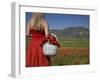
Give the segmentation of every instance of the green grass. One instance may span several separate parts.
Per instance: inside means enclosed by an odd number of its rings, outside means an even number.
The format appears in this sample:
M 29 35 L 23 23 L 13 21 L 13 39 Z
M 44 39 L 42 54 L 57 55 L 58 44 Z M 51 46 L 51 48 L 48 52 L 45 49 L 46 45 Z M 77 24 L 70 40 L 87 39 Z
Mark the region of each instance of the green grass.
M 60 38 L 62 37 L 58 38 L 59 42 L 60 43 L 62 47 L 69 48 L 89 48 L 89 39 L 87 38 Z M 31 40 L 31 37 L 26 37 L 26 47 L 28 45 L 30 40 Z
M 88 48 L 89 46 L 89 39 L 83 38 L 65 38 L 61 39 L 63 38 L 58 38 L 59 41 L 62 47 L 71 48 Z

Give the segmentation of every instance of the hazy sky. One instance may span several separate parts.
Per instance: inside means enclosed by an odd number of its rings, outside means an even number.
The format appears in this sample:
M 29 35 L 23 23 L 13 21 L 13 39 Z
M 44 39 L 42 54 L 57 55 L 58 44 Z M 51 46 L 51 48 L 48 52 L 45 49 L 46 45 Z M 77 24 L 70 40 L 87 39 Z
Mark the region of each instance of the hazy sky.
M 56 14 L 46 13 L 45 15 L 45 19 L 46 19 L 49 25 L 49 28 L 52 29 L 61 29 L 65 28 L 70 27 L 83 26 L 87 28 L 89 27 L 89 15 L 82 15 L 68 14 Z M 26 15 L 26 25 L 27 23 L 31 18 L 32 16 L 32 13 L 31 12 L 27 12 Z

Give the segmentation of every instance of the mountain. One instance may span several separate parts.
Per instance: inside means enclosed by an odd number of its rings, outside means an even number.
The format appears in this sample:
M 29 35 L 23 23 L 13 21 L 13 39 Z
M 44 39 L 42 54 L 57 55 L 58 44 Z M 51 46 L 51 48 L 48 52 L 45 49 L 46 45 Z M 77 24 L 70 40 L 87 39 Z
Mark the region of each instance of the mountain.
M 62 29 L 51 29 L 50 32 L 56 34 L 58 38 L 59 37 L 69 37 L 82 38 L 89 38 L 89 29 L 85 27 L 78 26 L 76 27 L 70 27 Z

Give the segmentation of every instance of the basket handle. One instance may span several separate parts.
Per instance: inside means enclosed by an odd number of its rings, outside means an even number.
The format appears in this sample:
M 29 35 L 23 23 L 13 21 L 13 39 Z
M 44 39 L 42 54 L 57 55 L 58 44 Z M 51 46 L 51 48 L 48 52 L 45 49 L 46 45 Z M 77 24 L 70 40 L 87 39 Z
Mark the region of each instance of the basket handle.
M 52 33 L 50 34 L 55 37 L 58 42 L 58 39 L 56 35 Z

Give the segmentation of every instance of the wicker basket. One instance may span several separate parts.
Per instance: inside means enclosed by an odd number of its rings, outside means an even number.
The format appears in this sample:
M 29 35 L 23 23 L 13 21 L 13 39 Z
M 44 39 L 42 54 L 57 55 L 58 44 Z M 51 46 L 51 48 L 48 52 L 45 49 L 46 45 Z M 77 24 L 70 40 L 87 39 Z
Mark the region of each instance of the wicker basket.
M 44 55 L 51 56 L 49 55 L 53 56 L 51 55 L 56 55 L 57 53 L 57 46 L 52 44 L 49 44 L 49 42 L 46 42 L 43 46 L 43 51 Z M 57 39 L 56 35 L 54 34 L 50 34 L 52 35 Z

